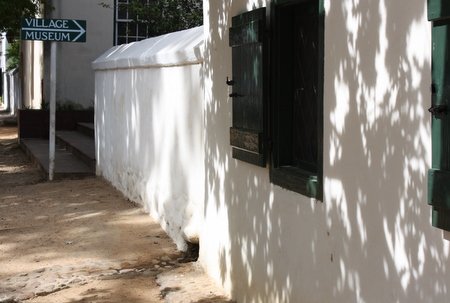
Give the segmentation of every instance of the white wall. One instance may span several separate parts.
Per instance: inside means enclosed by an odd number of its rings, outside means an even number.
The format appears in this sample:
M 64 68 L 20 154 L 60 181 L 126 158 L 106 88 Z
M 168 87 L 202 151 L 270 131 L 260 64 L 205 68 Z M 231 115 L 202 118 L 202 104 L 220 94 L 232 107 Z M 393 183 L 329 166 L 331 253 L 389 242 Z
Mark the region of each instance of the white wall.
M 41 108 L 43 92 L 42 82 L 44 78 L 43 62 L 44 50 L 44 43 L 41 41 L 21 41 L 22 67 L 22 78 L 23 76 L 22 93 L 23 98 L 21 108 L 28 108 L 37 109 Z
M 54 8 L 47 17 L 50 18 L 75 19 L 86 20 L 87 24 L 86 43 L 58 43 L 57 74 L 57 81 L 56 98 L 57 102 L 74 102 L 86 107 L 94 107 L 94 74 L 90 63 L 113 45 L 113 32 L 114 28 L 113 17 L 113 0 L 99 1 L 85 0 L 53 0 L 52 4 Z M 46 48 L 46 70 L 50 71 L 50 47 Z M 50 80 L 48 76 L 45 83 L 45 98 L 48 103 L 49 100 L 49 86 Z M 100 1 L 109 4 L 110 8 L 106 8 L 100 5 Z
M 1 94 L 2 100 L 0 103 L 0 110 L 6 110 L 7 108 L 7 101 L 8 96 L 5 92 L 7 91 L 7 76 L 5 72 L 6 66 L 6 51 L 8 42 L 6 37 L 6 33 L 2 32 L 0 32 L 0 70 L 1 68 L 0 76 Z
M 198 242 L 199 232 L 203 212 L 204 190 L 203 115 L 202 60 L 200 47 L 203 43 L 203 27 L 167 35 L 113 48 L 104 54 L 94 62 L 96 90 L 95 112 L 96 140 L 97 174 L 102 175 L 131 200 L 142 204 L 162 226 L 174 240 L 179 249 L 185 249 L 185 241 Z
M 344 303 L 355 302 L 448 302 L 450 287 L 450 249 L 440 230 L 432 227 L 430 221 L 431 210 L 426 201 L 427 171 L 431 162 L 430 119 L 427 109 L 430 105 L 430 25 L 426 18 L 426 0 L 371 1 L 367 0 L 326 0 L 324 96 L 324 202 L 318 202 L 269 183 L 269 169 L 257 167 L 232 159 L 229 141 L 229 128 L 231 124 L 231 102 L 225 80 L 231 73 L 231 50 L 228 45 L 228 30 L 232 16 L 255 7 L 266 6 L 266 0 L 238 0 L 226 1 L 205 0 L 205 167 L 206 171 L 205 226 L 201 233 L 200 260 L 207 271 L 241 303 L 256 302 L 340 302 Z
M 9 113 L 12 115 L 17 115 L 17 110 L 23 106 L 22 104 L 21 91 L 21 85 L 18 68 L 17 70 L 17 67 L 16 69 L 6 72 L 7 86 L 8 90 L 7 90 L 9 106 Z

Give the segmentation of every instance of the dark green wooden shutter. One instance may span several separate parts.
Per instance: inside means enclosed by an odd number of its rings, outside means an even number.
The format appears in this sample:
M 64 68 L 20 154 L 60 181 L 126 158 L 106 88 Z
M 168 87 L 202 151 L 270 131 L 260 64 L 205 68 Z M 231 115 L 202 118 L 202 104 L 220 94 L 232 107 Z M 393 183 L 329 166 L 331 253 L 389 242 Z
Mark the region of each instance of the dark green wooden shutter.
M 230 143 L 233 147 L 232 150 L 233 158 L 264 167 L 265 165 L 265 146 L 264 142 L 265 134 L 265 95 L 266 46 L 265 23 L 266 16 L 265 8 L 262 8 L 241 14 L 232 18 L 232 26 L 229 32 L 229 44 L 232 49 L 232 79 L 228 84 L 232 86 L 232 92 L 229 97 L 232 98 L 232 126 L 230 129 Z
M 450 14 L 450 1 L 446 0 L 428 0 L 428 18 L 430 21 L 434 21 L 442 19 L 447 19 Z
M 428 202 L 432 207 L 432 222 L 433 226 L 450 231 L 450 112 L 448 112 L 448 106 L 450 106 L 450 0 L 429 0 L 428 5 L 428 12 L 429 20 L 433 22 L 432 33 L 432 103 L 430 110 L 432 117 L 432 167 L 429 171 L 428 178 Z

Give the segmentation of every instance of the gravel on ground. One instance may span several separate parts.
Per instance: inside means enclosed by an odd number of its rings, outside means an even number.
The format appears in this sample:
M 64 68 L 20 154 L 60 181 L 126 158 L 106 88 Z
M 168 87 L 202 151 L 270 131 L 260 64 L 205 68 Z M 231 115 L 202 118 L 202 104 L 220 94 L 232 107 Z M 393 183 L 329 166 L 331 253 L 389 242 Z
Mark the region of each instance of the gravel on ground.
M 129 201 L 102 178 L 95 177 L 79 180 L 68 180 L 48 182 L 37 168 L 33 167 L 20 149 L 17 140 L 17 129 L 13 126 L 0 126 L 0 302 L 58 302 L 101 302 L 208 303 L 225 303 L 232 302 L 217 285 L 212 282 L 196 262 L 189 262 L 185 254 L 176 250 L 176 246 L 155 221 L 138 206 Z

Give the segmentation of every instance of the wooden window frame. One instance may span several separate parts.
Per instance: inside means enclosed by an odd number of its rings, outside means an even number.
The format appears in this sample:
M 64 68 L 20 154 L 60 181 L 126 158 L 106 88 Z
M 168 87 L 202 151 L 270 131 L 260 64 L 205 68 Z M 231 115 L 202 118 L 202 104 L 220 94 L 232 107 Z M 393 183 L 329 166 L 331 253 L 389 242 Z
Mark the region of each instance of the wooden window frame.
M 148 38 L 148 26 L 145 24 L 136 23 L 130 15 L 128 7 L 132 0 L 115 0 L 114 3 L 114 45 L 118 45 L 125 44 L 142 40 Z M 126 7 L 126 18 L 120 18 L 119 14 L 119 10 L 121 6 Z M 121 35 L 119 32 L 119 24 L 126 26 L 127 29 L 125 34 Z M 145 28 L 146 35 L 140 35 L 140 32 L 142 32 L 142 28 Z M 130 34 L 130 29 L 136 34 L 133 35 Z M 147 4 L 149 1 L 147 0 Z
M 449 135 L 450 123 L 449 113 L 450 109 L 450 104 L 449 100 L 450 92 L 448 88 L 450 83 L 450 52 L 449 48 L 450 42 L 450 3 L 446 0 L 428 0 L 428 20 L 432 22 L 432 63 L 431 74 L 432 78 L 431 93 L 431 107 L 428 109 L 432 116 L 431 123 L 432 159 L 431 167 L 428 172 L 428 193 L 427 202 L 432 208 L 432 225 L 443 230 L 450 231 L 450 190 L 448 186 L 450 179 L 450 137 Z
M 279 133 L 283 119 L 278 116 L 280 112 L 280 102 L 277 102 L 281 95 L 282 84 L 281 83 L 282 79 L 278 65 L 282 53 L 277 46 L 280 27 L 280 23 L 277 10 L 303 3 L 309 0 L 274 0 L 271 6 L 271 43 L 270 47 L 271 51 L 271 68 L 271 82 L 270 123 L 269 128 L 271 132 L 271 148 L 270 179 L 272 183 L 287 189 L 318 200 L 323 200 L 323 111 L 323 70 L 324 66 L 323 62 L 324 54 L 324 0 L 317 0 L 318 18 L 318 60 L 317 64 L 318 74 L 317 85 L 318 89 L 317 98 L 317 160 L 315 169 L 301 168 L 288 165 L 279 165 L 282 156 L 281 153 L 283 146 L 281 142 Z

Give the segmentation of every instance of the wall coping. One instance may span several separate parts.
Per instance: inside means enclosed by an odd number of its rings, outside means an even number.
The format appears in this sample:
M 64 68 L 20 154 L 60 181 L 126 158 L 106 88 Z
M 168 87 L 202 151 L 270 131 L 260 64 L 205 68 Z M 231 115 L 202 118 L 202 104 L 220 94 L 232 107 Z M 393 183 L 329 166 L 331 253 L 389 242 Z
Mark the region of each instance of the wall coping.
M 122 45 L 116 46 L 108 50 L 92 62 L 92 69 L 97 70 L 126 69 L 134 68 L 176 66 L 198 64 L 203 62 L 204 45 L 204 35 L 203 26 L 171 33 L 164 35 Z

